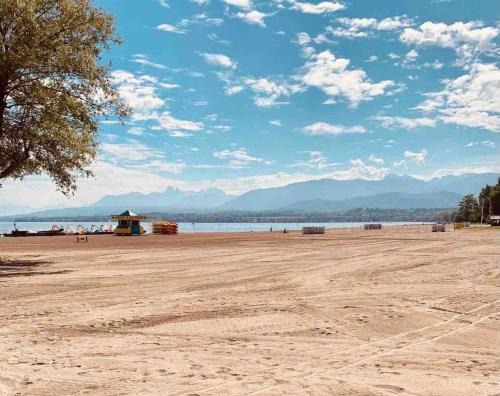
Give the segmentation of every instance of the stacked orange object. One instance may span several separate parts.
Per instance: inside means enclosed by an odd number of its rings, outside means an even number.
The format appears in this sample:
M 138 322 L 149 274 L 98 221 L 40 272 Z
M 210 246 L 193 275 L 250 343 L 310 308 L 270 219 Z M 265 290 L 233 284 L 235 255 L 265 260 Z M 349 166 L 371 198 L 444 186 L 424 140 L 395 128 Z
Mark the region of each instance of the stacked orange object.
M 178 233 L 178 224 L 176 223 L 165 221 L 157 221 L 152 224 L 152 232 L 153 234 L 162 235 L 177 235 Z

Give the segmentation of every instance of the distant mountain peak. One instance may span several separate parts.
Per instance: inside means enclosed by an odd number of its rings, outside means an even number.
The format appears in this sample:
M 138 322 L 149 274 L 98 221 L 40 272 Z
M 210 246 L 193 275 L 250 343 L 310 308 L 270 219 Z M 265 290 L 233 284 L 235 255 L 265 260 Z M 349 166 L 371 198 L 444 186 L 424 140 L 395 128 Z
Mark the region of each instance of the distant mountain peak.
M 214 188 L 197 191 L 183 191 L 177 187 L 169 186 L 162 192 L 154 192 L 146 194 L 138 192 L 118 195 L 106 195 L 90 206 L 95 207 L 151 207 L 162 208 L 170 210 L 187 209 L 211 209 L 222 205 L 232 198 L 224 193 L 224 191 Z
M 395 194 L 409 194 L 408 196 L 398 195 L 399 199 L 404 202 L 404 206 L 418 208 L 418 205 L 433 205 L 434 203 L 448 207 L 458 196 L 462 196 L 473 191 L 477 194 L 486 183 L 494 184 L 498 175 L 491 173 L 486 174 L 453 176 L 439 179 L 434 179 L 427 181 L 406 175 L 389 174 L 383 180 L 346 180 L 328 179 L 314 180 L 291 184 L 286 186 L 251 191 L 229 202 L 222 208 L 226 210 L 274 210 L 291 207 L 296 203 L 305 202 L 312 202 L 316 200 L 329 201 L 344 201 L 367 197 L 376 196 L 369 204 L 386 206 L 382 199 L 384 194 Z M 451 193 L 456 195 L 447 195 L 448 199 L 439 200 L 437 196 Z M 433 193 L 437 195 L 431 199 L 422 195 Z M 398 201 L 392 201 L 397 208 Z M 344 202 L 343 206 L 350 206 Z

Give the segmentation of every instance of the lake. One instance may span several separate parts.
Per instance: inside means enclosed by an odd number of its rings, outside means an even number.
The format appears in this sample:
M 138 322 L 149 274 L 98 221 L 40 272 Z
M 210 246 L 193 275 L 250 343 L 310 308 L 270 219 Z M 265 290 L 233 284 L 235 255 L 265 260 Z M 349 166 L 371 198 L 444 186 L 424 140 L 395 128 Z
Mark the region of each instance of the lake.
M 268 231 L 272 228 L 275 231 L 280 231 L 286 228 L 288 230 L 299 230 L 303 227 L 308 226 L 323 226 L 327 228 L 354 228 L 363 226 L 366 223 L 354 222 L 346 222 L 342 223 L 193 223 L 179 223 L 179 231 L 184 233 L 201 232 L 247 232 Z M 69 225 L 75 230 L 79 224 L 89 230 L 94 225 L 109 224 L 116 225 L 114 222 L 109 223 L 75 222 L 16 222 L 18 229 L 35 231 L 50 230 L 55 223 L 64 228 Z M 13 230 L 13 222 L 0 222 L 0 234 L 9 233 Z M 415 224 L 411 222 L 382 222 L 383 225 L 392 225 Z M 148 233 L 151 229 L 151 223 L 147 222 L 142 222 L 143 226 Z

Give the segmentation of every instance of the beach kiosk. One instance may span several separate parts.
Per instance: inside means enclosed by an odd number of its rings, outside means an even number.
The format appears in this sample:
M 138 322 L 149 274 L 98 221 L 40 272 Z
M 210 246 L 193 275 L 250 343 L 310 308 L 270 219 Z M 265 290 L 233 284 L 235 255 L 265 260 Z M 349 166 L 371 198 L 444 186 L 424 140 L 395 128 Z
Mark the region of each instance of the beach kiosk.
M 132 235 L 140 235 L 145 233 L 144 228 L 140 224 L 141 219 L 146 221 L 147 217 L 142 215 L 138 215 L 128 210 L 119 215 L 112 215 L 110 219 L 118 221 L 118 225 L 114 231 L 115 235 L 123 236 Z

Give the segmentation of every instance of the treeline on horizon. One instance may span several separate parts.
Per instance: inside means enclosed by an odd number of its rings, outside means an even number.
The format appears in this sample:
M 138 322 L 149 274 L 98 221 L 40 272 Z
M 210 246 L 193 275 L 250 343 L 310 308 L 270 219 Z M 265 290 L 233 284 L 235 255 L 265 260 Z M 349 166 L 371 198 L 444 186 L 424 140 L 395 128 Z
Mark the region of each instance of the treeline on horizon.
M 289 223 L 314 222 L 401 222 L 405 221 L 424 222 L 453 222 L 457 213 L 452 209 L 375 209 L 359 208 L 346 211 L 312 212 L 302 213 L 291 211 L 240 212 L 189 213 L 171 213 L 165 212 L 143 213 L 152 221 L 161 219 L 183 223 Z M 20 216 L 15 218 L 7 218 L 3 220 L 21 222 L 93 222 L 100 223 L 109 221 L 109 216 L 97 215 L 95 216 L 82 216 L 70 217 L 66 216 L 46 217 L 40 217 Z
M 465 196 L 459 204 L 458 210 L 454 214 L 454 218 L 456 222 L 487 223 L 489 223 L 491 215 L 500 215 L 500 177 L 499 177 L 496 185 L 487 185 L 482 189 L 477 198 L 474 194 L 469 194 Z

